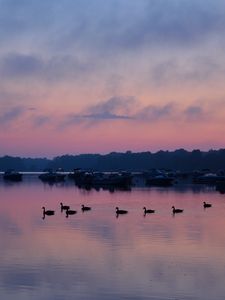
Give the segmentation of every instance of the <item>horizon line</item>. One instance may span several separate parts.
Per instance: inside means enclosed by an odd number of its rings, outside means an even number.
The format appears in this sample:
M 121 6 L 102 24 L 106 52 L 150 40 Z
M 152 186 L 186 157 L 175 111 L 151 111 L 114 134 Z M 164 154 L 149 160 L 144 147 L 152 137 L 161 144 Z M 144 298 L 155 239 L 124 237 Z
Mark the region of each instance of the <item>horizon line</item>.
M 22 156 L 16 155 L 2 154 L 0 157 L 0 158 L 9 157 L 13 158 L 30 159 L 44 159 L 53 160 L 58 157 L 69 156 L 74 156 L 91 155 L 95 155 L 106 156 L 112 154 L 138 154 L 145 153 L 156 154 L 160 152 L 174 152 L 182 150 L 190 153 L 194 151 L 199 151 L 203 153 L 206 153 L 212 151 L 218 151 L 225 150 L 225 148 L 215 148 L 217 149 L 211 148 L 207 150 L 202 150 L 198 148 L 195 148 L 188 150 L 184 148 L 177 148 L 173 150 L 166 150 L 162 149 L 155 151 L 154 152 L 149 150 L 137 151 L 128 150 L 124 151 L 113 151 L 105 153 L 90 153 L 86 152 L 84 153 L 68 154 L 70 153 L 63 154 L 59 154 L 55 156 Z

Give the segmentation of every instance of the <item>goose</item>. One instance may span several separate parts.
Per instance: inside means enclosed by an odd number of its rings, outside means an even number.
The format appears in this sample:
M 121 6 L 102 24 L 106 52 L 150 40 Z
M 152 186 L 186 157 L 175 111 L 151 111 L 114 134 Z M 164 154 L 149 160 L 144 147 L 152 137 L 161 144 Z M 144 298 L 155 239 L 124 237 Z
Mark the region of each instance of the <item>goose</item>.
M 62 201 L 60 204 L 61 206 L 61 211 L 65 210 L 70 209 L 70 206 L 66 205 L 63 205 Z
M 155 213 L 155 210 L 150 209 L 146 209 L 146 207 L 143 207 L 144 213 L 144 214 L 151 213 Z
M 77 211 L 68 209 L 66 211 L 66 217 L 68 218 L 69 215 L 73 215 L 77 213 Z
M 173 206 L 172 205 L 173 213 L 173 214 L 178 213 L 182 213 L 183 211 L 183 209 L 177 209 Z
M 46 216 L 44 215 L 51 216 L 55 214 L 55 211 L 51 210 L 45 210 L 45 207 L 42 207 L 43 211 L 43 215 Z
M 212 204 L 211 204 L 204 202 L 203 203 L 204 208 L 207 208 L 212 207 Z
M 86 211 L 90 211 L 91 209 L 91 207 L 85 206 L 82 204 L 81 209 L 83 212 Z
M 122 210 L 117 207 L 116 206 L 116 211 L 117 215 L 120 214 L 126 214 L 129 212 L 126 210 Z

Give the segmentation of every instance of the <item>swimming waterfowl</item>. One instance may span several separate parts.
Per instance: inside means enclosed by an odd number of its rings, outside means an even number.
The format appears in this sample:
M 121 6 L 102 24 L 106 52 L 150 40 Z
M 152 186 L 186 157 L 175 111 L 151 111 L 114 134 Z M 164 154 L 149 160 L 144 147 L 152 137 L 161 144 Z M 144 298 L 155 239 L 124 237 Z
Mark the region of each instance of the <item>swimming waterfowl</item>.
M 211 204 L 204 202 L 203 203 L 204 208 L 207 208 L 212 207 L 212 204 Z
M 144 213 L 145 214 L 151 213 L 155 213 L 155 210 L 150 209 L 146 209 L 146 207 L 143 207 Z
M 42 207 L 43 211 L 43 215 L 46 216 L 44 215 L 51 216 L 55 214 L 55 211 L 51 210 L 45 210 L 45 207 Z
M 85 206 L 82 204 L 81 209 L 83 212 L 86 211 L 90 211 L 91 209 L 91 207 Z
M 68 215 L 73 215 L 77 213 L 77 211 L 68 209 L 66 211 L 66 217 L 70 216 Z
M 70 206 L 66 205 L 63 205 L 62 201 L 60 204 L 61 206 L 61 211 L 65 210 L 70 209 Z
M 182 213 L 183 211 L 183 209 L 177 209 L 173 206 L 172 205 L 173 213 L 173 214 L 178 213 Z
M 126 210 L 122 210 L 117 207 L 116 208 L 116 213 L 119 214 L 125 214 L 129 212 Z

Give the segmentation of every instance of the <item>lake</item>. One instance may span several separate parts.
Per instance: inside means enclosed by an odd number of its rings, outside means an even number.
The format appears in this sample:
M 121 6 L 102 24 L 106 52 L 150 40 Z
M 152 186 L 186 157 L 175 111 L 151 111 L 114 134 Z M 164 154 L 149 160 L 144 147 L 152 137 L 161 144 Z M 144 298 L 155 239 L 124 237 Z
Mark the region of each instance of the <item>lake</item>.
M 48 185 L 31 176 L 26 176 L 22 183 L 6 183 L 0 180 L 0 229 L 1 233 L 0 252 L 0 291 L 1 299 L 34 300 L 92 299 L 105 300 L 125 299 L 188 300 L 224 299 L 225 291 L 225 196 L 208 187 L 196 186 L 169 188 L 136 188 L 131 191 L 118 191 L 112 192 L 105 190 L 79 190 L 73 183 L 68 181 L 64 184 Z M 60 210 L 60 201 L 77 210 L 77 214 L 67 217 Z M 42 206 L 55 210 L 55 216 L 47 216 L 43 219 Z M 129 211 L 127 215 L 115 216 L 115 206 Z M 155 214 L 143 216 L 143 206 L 157 210 Z M 173 206 L 184 209 L 182 214 L 173 215 L 171 208 Z M 91 211 L 82 213 L 81 208 L 82 203 L 92 207 Z M 212 204 L 212 208 L 203 209 L 203 200 Z

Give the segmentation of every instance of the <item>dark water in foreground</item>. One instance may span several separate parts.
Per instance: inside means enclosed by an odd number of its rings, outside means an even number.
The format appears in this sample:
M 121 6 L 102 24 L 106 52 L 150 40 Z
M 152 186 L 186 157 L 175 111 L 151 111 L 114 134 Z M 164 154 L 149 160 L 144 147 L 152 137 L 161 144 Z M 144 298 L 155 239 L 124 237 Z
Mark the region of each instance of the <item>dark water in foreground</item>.
M 225 299 L 225 196 L 220 194 L 209 188 L 185 189 L 135 189 L 130 192 L 87 191 L 79 190 L 72 184 L 48 186 L 37 180 L 27 179 L 19 184 L 6 184 L 0 181 L 0 298 L 5 300 L 14 299 L 20 300 L 103 299 L 158 299 L 203 299 Z M 61 201 L 78 210 L 77 215 L 66 218 L 58 206 Z M 42 205 L 49 209 L 56 209 L 56 215 L 42 219 Z M 130 210 L 127 216 L 115 217 L 115 206 Z M 142 206 L 150 207 L 156 210 L 155 215 L 143 217 Z M 171 205 L 184 209 L 184 213 L 173 217 L 171 213 Z M 82 203 L 93 207 L 91 212 L 83 213 L 79 210 Z M 202 201 L 213 203 L 213 208 L 203 209 Z

